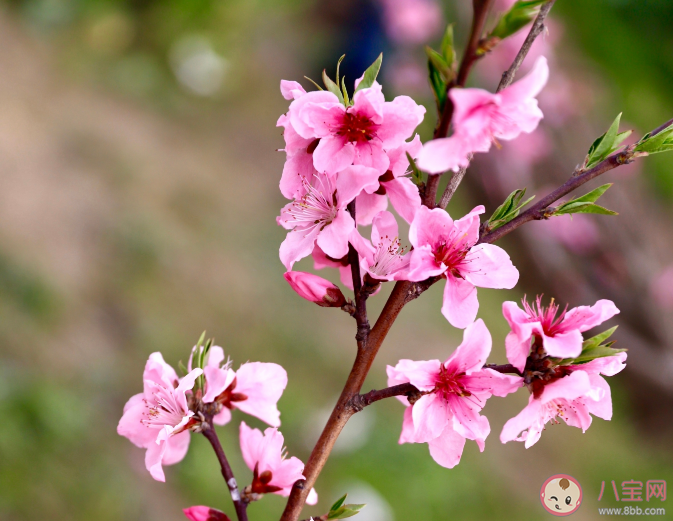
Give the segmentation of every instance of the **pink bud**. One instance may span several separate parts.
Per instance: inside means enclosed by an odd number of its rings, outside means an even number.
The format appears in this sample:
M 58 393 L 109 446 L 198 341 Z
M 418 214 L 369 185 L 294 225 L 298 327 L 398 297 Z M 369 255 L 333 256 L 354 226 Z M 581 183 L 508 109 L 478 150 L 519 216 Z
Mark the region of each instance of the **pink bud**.
M 205 506 L 194 506 L 187 509 L 183 509 L 185 516 L 192 521 L 231 521 L 229 517 L 221 511 Z
M 341 307 L 346 303 L 346 299 L 339 288 L 330 282 L 316 275 L 304 272 L 289 271 L 284 274 L 284 277 L 296 293 L 303 298 L 324 307 Z

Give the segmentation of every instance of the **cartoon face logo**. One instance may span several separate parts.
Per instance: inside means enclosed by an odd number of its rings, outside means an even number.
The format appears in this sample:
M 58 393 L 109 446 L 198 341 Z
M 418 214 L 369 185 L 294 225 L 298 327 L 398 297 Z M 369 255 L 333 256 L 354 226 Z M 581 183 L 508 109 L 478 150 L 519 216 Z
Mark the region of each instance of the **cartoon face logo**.
M 541 502 L 546 511 L 557 516 L 566 516 L 572 514 L 579 508 L 582 498 L 582 490 L 578 481 L 574 478 L 568 475 L 562 474 L 558 474 L 551 477 L 545 481 L 541 488 L 540 495 Z

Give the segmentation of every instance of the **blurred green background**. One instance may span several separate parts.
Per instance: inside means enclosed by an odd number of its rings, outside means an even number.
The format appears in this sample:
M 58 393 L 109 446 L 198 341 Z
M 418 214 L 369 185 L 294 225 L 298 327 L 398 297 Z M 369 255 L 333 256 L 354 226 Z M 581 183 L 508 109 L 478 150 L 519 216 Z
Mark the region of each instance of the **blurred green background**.
M 144 452 L 115 433 L 125 400 L 142 389 L 142 369 L 149 353 L 160 351 L 176 367 L 205 328 L 237 365 L 248 360 L 276 361 L 288 369 L 289 385 L 279 404 L 288 451 L 305 461 L 347 375 L 355 350 L 353 322 L 346 314 L 317 307 L 298 298 L 285 283 L 276 251 L 285 234 L 274 220 L 284 201 L 277 188 L 284 159 L 282 137 L 274 122 L 288 108 L 278 91 L 279 80 L 318 76 L 346 51 L 347 78 L 352 80 L 383 49 L 387 94 L 397 94 L 389 53 L 422 67 L 423 45 L 398 43 L 386 35 L 380 4 L 370 2 L 299 0 L 14 0 L 0 5 L 0 520 L 180 520 L 182 508 L 201 503 L 233 513 L 226 490 L 207 441 L 196 435 L 185 461 L 167 469 L 167 483 L 154 482 L 144 468 Z M 524 391 L 506 399 L 492 398 L 485 409 L 493 428 L 483 455 L 468 441 L 461 465 L 449 471 L 433 463 L 425 444 L 397 445 L 403 409 L 395 400 L 378 403 L 352 419 L 317 485 L 321 502 L 305 512 L 320 515 L 343 493 L 369 505 L 358 518 L 365 521 L 472 519 L 540 519 L 539 486 L 553 473 L 573 474 L 584 487 L 585 503 L 575 519 L 598 519 L 596 506 L 618 506 L 608 495 L 597 504 L 601 482 L 673 478 L 670 386 L 648 383 L 647 370 L 631 377 L 629 368 L 611 381 L 615 406 L 613 422 L 596 419 L 588 433 L 563 425 L 549 426 L 538 444 L 527 450 L 520 444 L 501 445 L 497 438 L 504 422 L 527 403 Z M 595 92 L 595 102 L 558 131 L 573 134 L 578 128 L 594 130 L 562 164 L 567 174 L 582 158 L 587 146 L 621 110 L 632 126 L 645 132 L 673 116 L 673 3 L 666 0 L 560 0 L 552 12 L 562 35 L 555 51 L 566 73 Z M 385 387 L 385 366 L 405 358 L 447 358 L 462 336 L 440 316 L 441 288 L 437 286 L 402 312 L 373 368 L 365 389 Z M 503 300 L 552 291 L 549 279 L 524 276 L 523 286 L 511 292 L 480 290 L 481 313 L 494 337 L 492 362 L 504 362 L 505 322 L 499 310 Z M 640 173 L 644 200 L 669 222 L 673 182 L 673 157 L 663 155 L 645 162 Z M 240 484 L 251 478 L 237 451 L 238 422 L 263 425 L 234 411 L 234 421 L 219 431 Z M 457 42 L 464 41 L 470 1 L 442 2 L 444 22 L 456 21 Z M 251 520 L 276 520 L 285 503 L 281 497 L 269 496 L 249 507 Z M 427 138 L 435 121 L 429 89 L 418 82 L 410 93 L 430 109 L 420 132 Z M 478 191 L 465 189 L 450 211 L 467 211 Z M 390 288 L 386 288 L 369 304 L 375 317 Z M 673 262 L 669 242 L 664 241 L 662 256 Z M 664 373 L 663 366 L 653 365 L 652 382 Z M 526 255 L 514 241 L 512 257 Z M 635 218 L 622 211 L 621 223 Z M 297 269 L 311 269 L 307 259 Z

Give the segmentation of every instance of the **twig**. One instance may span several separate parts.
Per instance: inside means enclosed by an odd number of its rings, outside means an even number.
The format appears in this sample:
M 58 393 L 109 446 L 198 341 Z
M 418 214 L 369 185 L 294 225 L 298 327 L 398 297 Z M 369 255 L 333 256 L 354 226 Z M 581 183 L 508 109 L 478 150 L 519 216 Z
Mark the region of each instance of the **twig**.
M 501 373 L 513 373 L 522 376 L 522 373 L 517 368 L 510 364 L 499 365 L 493 364 L 485 364 L 483 367 L 486 369 L 491 369 Z
M 514 61 L 508 70 L 504 73 L 498 86 L 495 92 L 499 92 L 508 86 L 512 83 L 517 72 L 531 48 L 535 40 L 544 29 L 544 21 L 556 0 L 550 0 L 542 5 L 530 31 Z
M 373 390 L 365 394 L 359 394 L 353 397 L 351 401 L 351 406 L 358 412 L 375 402 L 388 398 L 398 396 L 407 396 L 411 398 L 415 401 L 424 393 L 408 382 L 398 385 L 389 387 L 381 390 Z
M 230 492 L 237 516 L 238 521 L 247 521 L 247 503 L 241 500 L 240 493 L 238 489 L 237 483 L 213 425 L 212 418 L 207 421 L 208 427 L 201 431 L 211 444 L 215 452 L 221 467 L 221 471 Z
M 358 345 L 358 349 L 363 349 L 366 343 L 370 328 L 368 320 L 366 305 L 366 301 L 369 295 L 368 291 L 362 291 L 362 282 L 360 268 L 359 256 L 353 245 L 349 243 L 349 250 L 348 257 L 351 268 L 356 308 L 354 316 L 356 320 L 357 326 L 356 340 Z M 356 216 L 355 201 L 353 201 L 346 207 L 355 222 Z
M 445 209 L 456 191 L 464 176 L 467 170 L 467 166 L 459 169 L 459 171 L 453 173 L 447 185 L 438 205 L 439 208 Z

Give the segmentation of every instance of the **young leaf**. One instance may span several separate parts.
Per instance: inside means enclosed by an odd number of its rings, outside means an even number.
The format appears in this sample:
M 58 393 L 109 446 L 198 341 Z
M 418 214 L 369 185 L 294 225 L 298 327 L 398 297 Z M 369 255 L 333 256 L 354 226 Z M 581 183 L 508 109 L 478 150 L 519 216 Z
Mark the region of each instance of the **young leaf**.
M 619 326 L 615 326 L 595 336 L 583 341 L 583 350 L 591 348 L 598 346 L 610 337 L 616 330 Z
M 430 61 L 434 67 L 441 75 L 443 80 L 447 81 L 451 81 L 452 72 L 449 64 L 442 55 L 430 47 L 426 45 L 425 51 Z
M 589 213 L 607 215 L 618 215 L 618 213 L 610 210 L 598 205 L 594 204 L 607 190 L 612 184 L 608 183 L 597 188 L 582 196 L 559 205 L 551 215 L 559 215 L 581 213 Z
M 494 212 L 488 221 L 488 229 L 493 230 L 505 224 L 515 218 L 523 207 L 533 200 L 535 196 L 531 197 L 521 204 L 521 201 L 525 194 L 526 190 L 525 188 L 516 190 L 509 195 L 506 199 Z
M 652 137 L 649 133 L 642 138 L 636 145 L 634 152 L 652 154 L 664 152 L 673 149 L 673 124 Z
M 618 353 L 627 351 L 624 349 L 617 349 L 610 347 L 614 344 L 613 340 L 604 344 L 603 342 L 611 336 L 617 328 L 616 326 L 608 330 L 584 341 L 582 345 L 582 353 L 576 358 L 569 358 L 558 361 L 559 365 L 574 365 L 588 362 L 597 358 L 612 356 Z
M 411 155 L 406 151 L 406 155 L 412 170 L 412 179 L 415 184 L 418 185 L 423 182 L 422 175 L 415 162 Z
M 512 35 L 517 32 L 533 20 L 537 14 L 537 7 L 546 0 L 536 0 L 524 1 L 520 0 L 515 3 L 499 20 L 492 32 L 489 34 L 489 38 L 494 38 L 503 39 Z
M 622 112 L 615 119 L 606 133 L 595 140 L 588 152 L 585 162 L 585 168 L 590 168 L 594 166 L 605 159 L 611 154 L 618 149 L 621 142 L 629 136 L 631 131 L 620 133 L 618 131 Z
M 612 183 L 607 183 L 599 187 L 580 197 L 573 200 L 572 202 L 592 202 L 590 203 L 596 202 L 599 198 L 601 196 L 612 186 Z
M 336 95 L 339 100 L 342 104 L 345 104 L 344 100 L 343 95 L 338 85 L 331 80 L 327 74 L 324 69 L 322 75 L 324 84 L 328 91 Z
M 318 84 L 313 80 L 310 78 L 306 76 L 303 77 L 308 80 L 312 83 L 321 91 L 325 90 Z
M 454 41 L 453 24 L 448 24 L 440 46 L 440 53 L 444 59 L 449 68 L 452 72 L 455 70 L 457 58 L 456 53 L 454 47 Z
M 363 79 L 355 90 L 355 94 L 360 90 L 371 87 L 374 83 L 378 75 L 382 62 L 382 52 L 371 66 L 364 72 Z
M 339 59 L 337 63 L 336 72 L 336 84 L 339 85 L 340 83 L 339 71 L 341 62 L 344 60 L 345 56 L 345 54 L 343 54 Z
M 345 105 L 347 106 L 351 105 L 351 104 L 346 87 L 345 82 L 345 75 L 341 80 L 341 87 L 343 95 Z
M 428 63 L 430 84 L 433 92 L 438 110 L 441 114 L 447 99 L 447 81 L 444 80 L 441 73 L 435 66 L 433 62 L 429 58 Z
M 330 513 L 337 510 L 342 506 L 345 501 L 347 497 L 347 494 L 345 494 L 335 502 L 330 509 Z
M 335 510 L 330 510 L 326 518 L 329 520 L 343 519 L 351 517 L 357 514 L 366 504 L 346 504 Z

